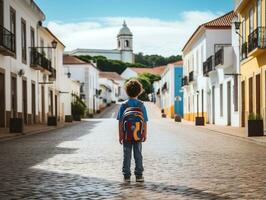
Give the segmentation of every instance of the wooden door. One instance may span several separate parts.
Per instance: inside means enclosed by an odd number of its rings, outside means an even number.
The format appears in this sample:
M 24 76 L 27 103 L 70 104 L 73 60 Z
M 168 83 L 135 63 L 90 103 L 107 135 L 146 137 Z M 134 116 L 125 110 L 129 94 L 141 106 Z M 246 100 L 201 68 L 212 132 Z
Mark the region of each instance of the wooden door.
M 253 78 L 251 78 L 253 77 L 249 78 L 249 113 L 253 113 Z
M 213 86 L 212 89 L 212 121 L 214 125 L 215 123 L 215 86 Z
M 246 105 L 245 101 L 246 103 L 245 94 L 245 81 L 242 81 L 241 86 L 241 92 L 242 96 L 241 94 L 242 102 L 242 117 L 241 115 L 242 121 L 242 127 L 245 127 L 245 115 Z
M 3 0 L 0 0 L 0 26 L 2 26 L 3 28 L 4 22 L 4 9 Z
M 15 118 L 16 116 L 17 118 L 17 78 L 13 76 L 11 78 L 11 117 Z
M 260 93 L 261 87 L 260 74 L 259 74 L 257 75 L 256 76 L 256 112 L 259 116 L 261 113 L 261 91 Z
M 58 107 L 57 103 L 58 103 L 57 95 L 55 95 L 55 115 L 56 119 L 58 115 L 57 112 L 58 114 Z
M 36 122 L 36 99 L 35 94 L 36 96 L 35 88 L 36 90 L 35 85 L 36 84 L 32 83 L 32 88 L 31 86 L 32 95 L 31 93 L 32 97 L 32 105 L 31 103 L 32 107 L 32 123 L 35 124 Z
M 227 120 L 228 118 L 227 123 L 227 125 L 230 126 L 231 124 L 231 103 L 232 105 L 231 98 L 232 100 L 231 95 L 231 84 L 230 80 L 227 84 Z
M 5 127 L 5 75 L 2 73 L 0 73 L 0 97 L 2 98 L 0 102 L 0 127 Z
M 45 120 L 45 89 L 43 85 L 41 88 L 41 101 L 42 115 L 42 121 L 44 124 Z
M 28 81 L 24 80 L 22 82 L 22 102 L 23 114 L 24 124 L 27 124 L 27 117 L 28 119 L 27 114 L 27 82 Z

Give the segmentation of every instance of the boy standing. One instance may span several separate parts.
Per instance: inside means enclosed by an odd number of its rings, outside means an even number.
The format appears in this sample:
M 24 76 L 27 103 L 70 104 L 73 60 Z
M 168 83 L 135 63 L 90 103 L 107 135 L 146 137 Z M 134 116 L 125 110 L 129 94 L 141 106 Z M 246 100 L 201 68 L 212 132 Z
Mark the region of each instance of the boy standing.
M 126 83 L 125 88 L 127 94 L 129 98 L 129 100 L 122 104 L 118 113 L 117 120 L 119 120 L 119 140 L 120 144 L 123 144 L 123 166 L 122 170 L 125 182 L 130 182 L 131 170 L 130 172 L 132 149 L 133 149 L 134 156 L 135 162 L 135 174 L 137 182 L 144 182 L 143 174 L 144 168 L 143 170 L 142 155 L 142 142 L 145 142 L 147 137 L 147 123 L 148 119 L 146 109 L 144 105 L 141 101 L 137 100 L 137 98 L 143 91 L 142 86 L 140 82 L 136 80 L 131 80 Z M 122 120 L 125 120 L 125 112 L 129 111 L 127 115 L 129 117 L 130 113 L 134 113 L 134 116 L 139 116 L 140 120 L 138 122 L 134 123 L 131 121 L 129 126 L 124 127 L 127 122 Z M 133 127 L 133 136 L 126 133 L 128 128 L 130 128 Z M 129 118 L 134 121 L 134 117 Z

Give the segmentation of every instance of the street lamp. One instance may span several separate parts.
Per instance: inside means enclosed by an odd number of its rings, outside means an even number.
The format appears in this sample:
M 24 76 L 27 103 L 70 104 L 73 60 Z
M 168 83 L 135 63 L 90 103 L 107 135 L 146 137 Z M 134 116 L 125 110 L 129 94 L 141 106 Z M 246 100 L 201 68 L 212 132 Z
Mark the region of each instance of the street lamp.
M 55 39 L 50 43 L 52 44 L 52 48 L 55 49 L 56 49 L 57 45 L 57 41 Z

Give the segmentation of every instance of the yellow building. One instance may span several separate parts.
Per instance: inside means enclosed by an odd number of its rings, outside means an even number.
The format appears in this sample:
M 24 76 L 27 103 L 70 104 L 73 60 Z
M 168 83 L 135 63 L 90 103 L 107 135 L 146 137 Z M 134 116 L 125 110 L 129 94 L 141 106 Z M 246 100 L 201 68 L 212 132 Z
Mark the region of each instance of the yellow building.
M 240 35 L 241 53 L 240 69 L 241 75 L 242 115 L 241 113 L 242 122 L 242 126 L 246 126 L 247 121 L 249 114 L 253 113 L 262 116 L 265 123 L 266 117 L 266 99 L 265 95 L 266 81 L 266 14 L 265 10 L 266 4 L 266 0 L 236 0 L 236 7 L 235 9 L 239 16 L 239 22 L 241 22 L 239 30 Z

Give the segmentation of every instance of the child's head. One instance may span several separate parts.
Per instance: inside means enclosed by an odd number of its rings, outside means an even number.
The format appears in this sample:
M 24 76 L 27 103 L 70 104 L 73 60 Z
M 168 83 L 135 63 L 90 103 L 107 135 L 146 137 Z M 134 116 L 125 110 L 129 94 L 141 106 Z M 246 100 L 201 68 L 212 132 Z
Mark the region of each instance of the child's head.
M 135 98 L 139 96 L 143 91 L 142 85 L 139 81 L 135 79 L 133 79 L 129 80 L 127 83 L 126 81 L 125 88 L 126 92 L 129 97 L 131 98 Z

